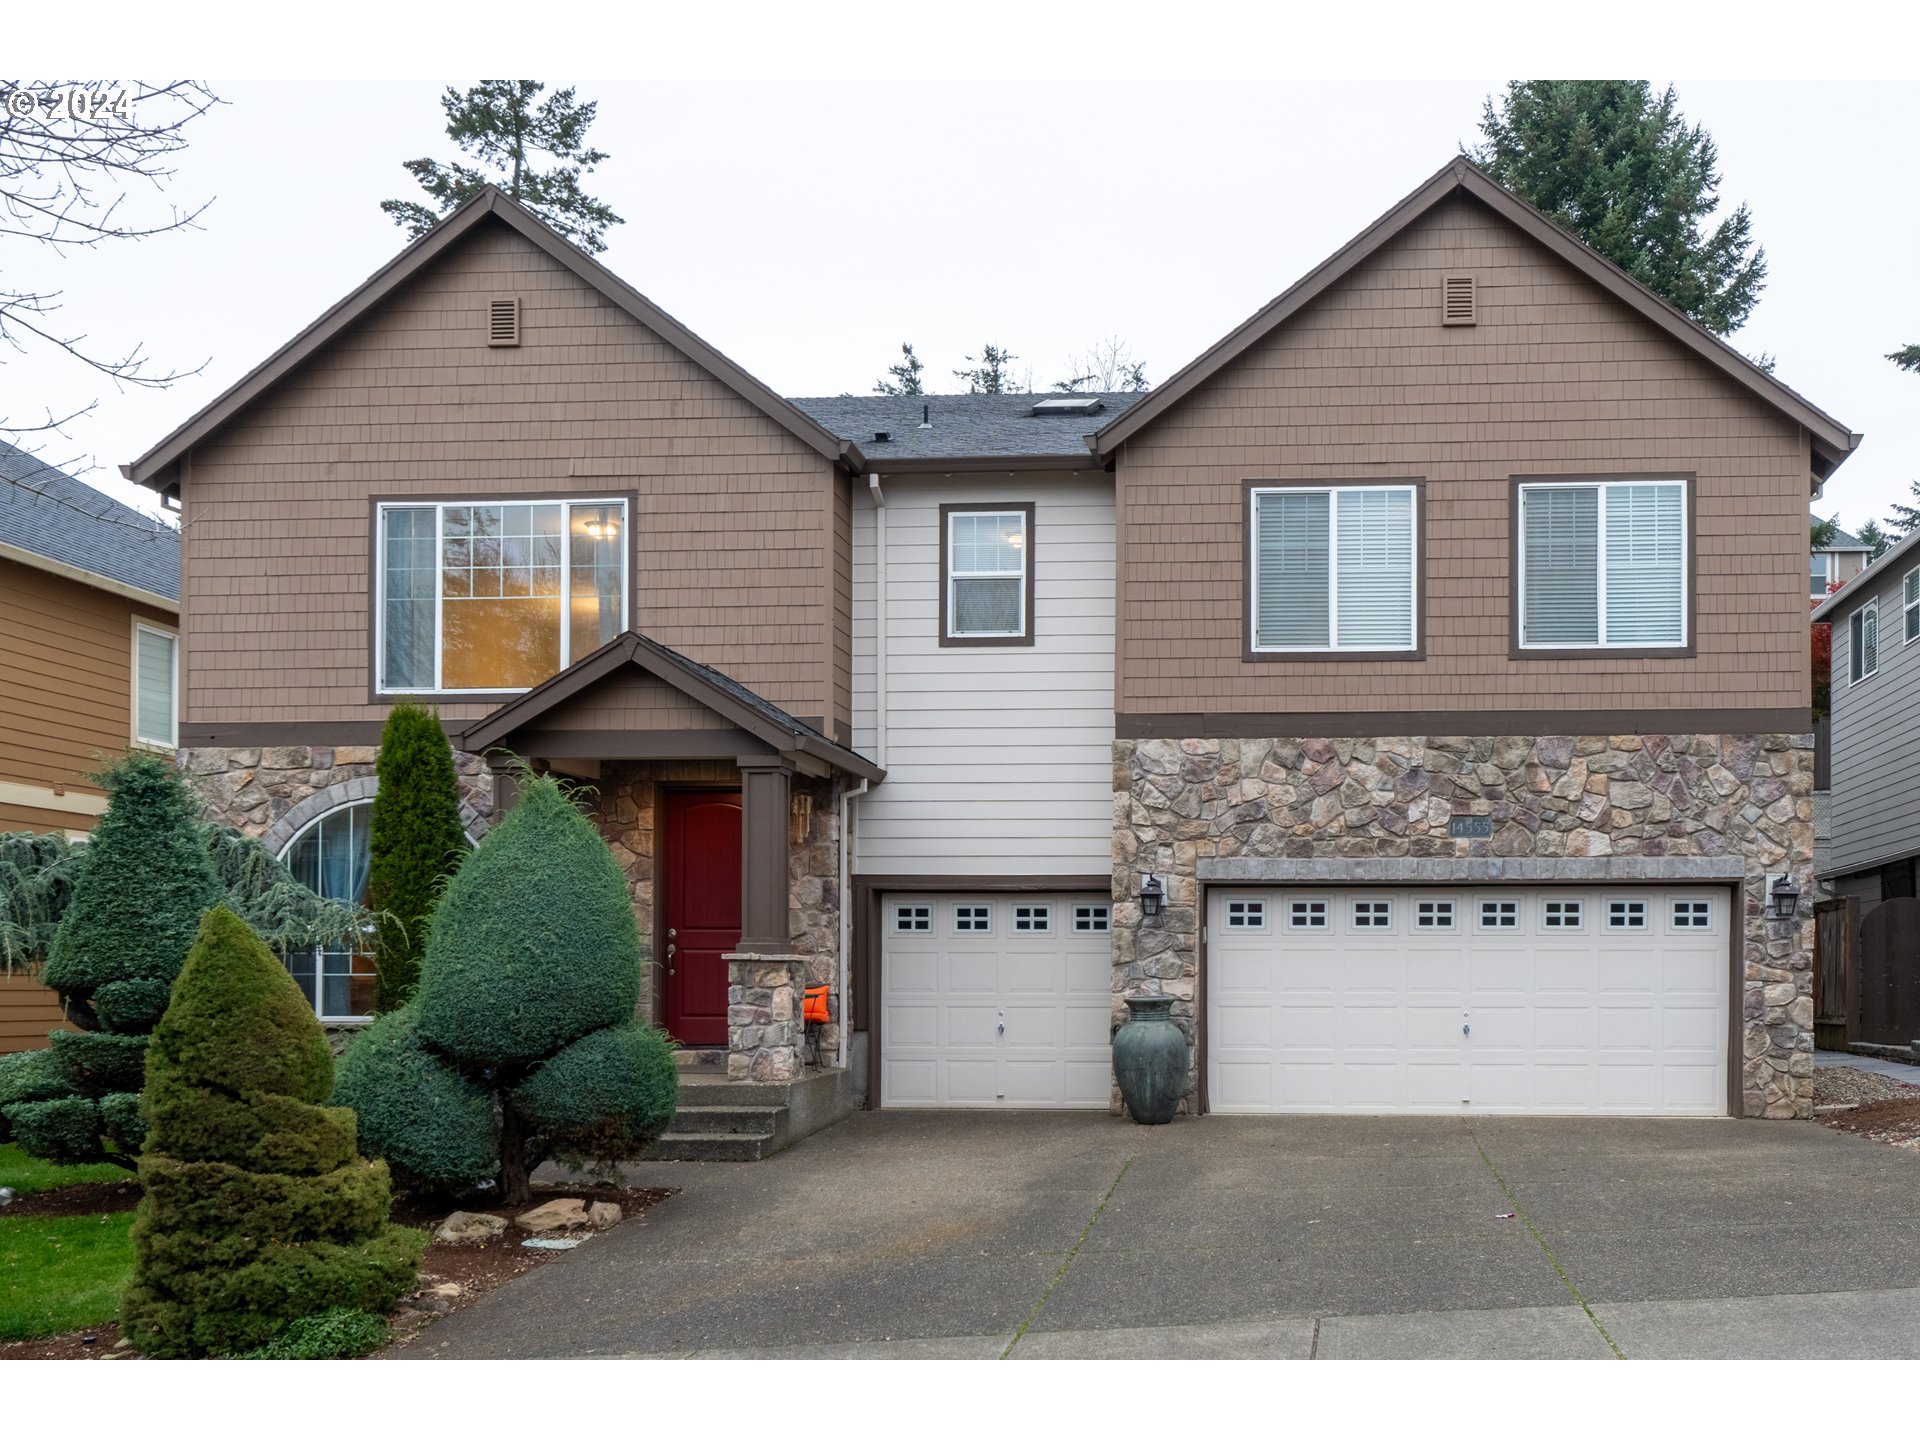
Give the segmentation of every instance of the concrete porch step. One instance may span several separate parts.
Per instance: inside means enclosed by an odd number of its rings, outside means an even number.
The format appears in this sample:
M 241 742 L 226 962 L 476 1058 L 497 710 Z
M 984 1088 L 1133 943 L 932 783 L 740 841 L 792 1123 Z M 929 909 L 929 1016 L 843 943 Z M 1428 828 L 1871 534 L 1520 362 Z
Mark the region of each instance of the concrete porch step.
M 836 1122 L 855 1107 L 851 1071 L 813 1071 L 792 1082 L 766 1083 L 728 1080 L 724 1072 L 697 1067 L 680 1070 L 677 1116 L 664 1134 L 638 1159 L 658 1161 L 754 1161 L 779 1152 L 816 1130 Z
M 761 1105 L 715 1105 L 681 1106 L 669 1131 L 675 1135 L 706 1134 L 756 1135 L 770 1138 L 778 1128 L 785 1107 Z
M 671 1130 L 659 1138 L 640 1158 L 649 1161 L 685 1161 L 744 1162 L 760 1160 L 785 1146 L 777 1143 L 773 1135 L 683 1133 Z

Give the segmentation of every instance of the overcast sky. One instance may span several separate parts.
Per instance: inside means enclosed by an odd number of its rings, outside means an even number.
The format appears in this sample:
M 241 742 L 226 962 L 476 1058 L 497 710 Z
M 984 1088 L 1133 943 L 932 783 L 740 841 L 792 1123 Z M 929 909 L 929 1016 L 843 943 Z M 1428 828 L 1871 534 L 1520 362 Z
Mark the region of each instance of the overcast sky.
M 1052 83 L 1034 83 L 1029 57 L 1006 79 L 927 76 L 876 92 L 817 73 L 683 73 L 659 64 L 647 80 L 577 80 L 601 110 L 591 138 L 612 156 L 586 183 L 624 217 L 602 261 L 773 388 L 790 395 L 865 393 L 909 339 L 927 364 L 932 389 L 960 388 L 950 374 L 989 339 L 1010 348 L 1041 389 L 1101 337 L 1120 336 L 1158 383 L 1364 227 L 1476 136 L 1481 104 L 1505 75 L 1383 85 L 1364 76 L 1248 87 L 1194 77 L 1098 82 L 1069 65 Z M 97 460 L 86 480 L 129 499 L 116 468 L 149 448 L 391 257 L 404 242 L 377 202 L 417 194 L 400 160 L 450 154 L 437 97 L 447 78 L 330 82 L 214 78 L 223 106 L 194 125 L 167 198 L 184 204 L 213 199 L 199 229 L 67 258 L 0 241 L 0 280 L 65 291 L 64 325 L 103 350 L 144 342 L 160 366 L 206 368 L 167 391 L 117 393 L 77 367 L 42 355 L 2 357 L 3 409 L 18 417 L 100 401 L 46 456 Z M 1674 74 L 1685 115 L 1709 127 L 1722 151 L 1724 200 L 1748 202 L 1769 262 L 1768 287 L 1736 346 L 1777 356 L 1779 377 L 1867 438 L 1817 507 L 1851 525 L 1884 511 L 1920 474 L 1920 377 L 1901 374 L 1882 356 L 1920 338 L 1920 189 L 1889 172 L 1907 170 L 1920 83 L 1700 80 Z

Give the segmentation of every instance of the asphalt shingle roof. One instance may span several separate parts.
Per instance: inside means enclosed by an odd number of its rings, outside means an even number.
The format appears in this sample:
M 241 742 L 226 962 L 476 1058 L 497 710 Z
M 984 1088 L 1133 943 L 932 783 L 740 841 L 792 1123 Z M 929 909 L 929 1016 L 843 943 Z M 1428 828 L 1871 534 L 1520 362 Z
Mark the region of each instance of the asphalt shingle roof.
M 117 501 L 16 446 L 0 440 L 0 542 L 175 601 L 179 599 L 179 538 L 177 530 Z
M 840 438 L 855 443 L 875 469 L 883 471 L 888 457 L 918 459 L 1055 455 L 1090 456 L 1084 439 L 1144 396 L 1140 393 L 1101 393 L 1069 397 L 1056 392 L 1012 395 L 958 394 L 911 396 L 852 396 L 795 398 L 789 401 Z M 1102 407 L 1092 414 L 1034 415 L 1035 402 L 1069 398 L 1100 401 Z M 875 441 L 876 432 L 888 432 L 889 441 Z M 922 429 L 923 408 L 929 426 Z
M 1864 550 L 1870 548 L 1860 541 L 1858 537 L 1836 527 L 1832 541 L 1829 545 L 1817 548 L 1824 550 L 1840 550 L 1857 549 Z

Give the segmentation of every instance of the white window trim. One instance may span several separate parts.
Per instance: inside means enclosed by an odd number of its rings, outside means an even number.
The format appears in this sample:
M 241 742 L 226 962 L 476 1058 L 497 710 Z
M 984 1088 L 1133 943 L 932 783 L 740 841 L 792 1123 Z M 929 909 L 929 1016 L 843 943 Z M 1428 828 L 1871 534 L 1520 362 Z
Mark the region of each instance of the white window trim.
M 1810 556 L 1809 573 L 1809 597 L 1823 598 L 1832 592 L 1831 588 L 1834 582 L 1837 557 L 1831 552 L 1815 552 Z M 1812 587 L 1812 574 L 1814 564 L 1819 564 L 1824 572 L 1821 590 L 1815 591 Z
M 1690 537 L 1692 486 L 1681 477 L 1641 479 L 1581 480 L 1520 483 L 1513 523 L 1517 569 L 1513 582 L 1517 623 L 1515 639 L 1520 650 L 1541 652 L 1576 651 L 1661 651 L 1679 653 L 1692 645 L 1692 564 Z M 1677 485 L 1681 493 L 1680 640 L 1671 643 L 1653 644 L 1637 641 L 1611 642 L 1606 639 L 1607 613 L 1607 530 L 1609 507 L 1605 492 L 1618 488 L 1641 488 Z M 1597 545 L 1597 642 L 1530 642 L 1526 641 L 1526 538 L 1523 520 L 1527 492 L 1560 488 L 1593 489 L 1599 490 Z
M 949 510 L 946 514 L 942 571 L 946 588 L 946 638 L 952 640 L 987 640 L 1010 641 L 1027 639 L 1031 631 L 1032 619 L 1029 613 L 1027 573 L 1031 563 L 1032 540 L 1027 511 L 1019 508 L 1001 509 L 987 507 Z M 1018 571 L 980 571 L 958 572 L 954 562 L 954 520 L 963 517 L 1015 518 L 1020 524 L 1020 565 Z M 961 630 L 956 628 L 958 619 L 957 582 L 961 580 L 1018 578 L 1019 583 L 1020 624 L 1018 629 L 1009 631 Z
M 178 748 L 180 642 L 179 631 L 134 617 L 130 640 L 130 737 L 135 748 L 171 752 Z M 144 630 L 165 638 L 170 642 L 171 733 L 164 741 L 141 735 L 139 683 L 139 635 Z
M 560 673 L 572 664 L 570 610 L 571 561 L 570 556 L 572 509 L 577 506 L 619 506 L 622 527 L 635 523 L 626 496 L 590 497 L 558 495 L 550 497 L 491 498 L 484 496 L 454 500 L 394 500 L 378 502 L 375 519 L 374 575 L 369 579 L 374 612 L 374 651 L 369 660 L 377 680 L 375 690 L 379 696 L 430 695 L 496 695 L 523 694 L 533 687 L 498 687 L 451 689 L 442 688 L 443 588 L 440 582 L 440 563 L 444 548 L 444 513 L 450 506 L 491 506 L 555 504 L 562 506 L 562 579 L 560 639 Z M 430 508 L 435 512 L 434 553 L 434 684 L 430 687 L 389 686 L 384 675 L 387 567 L 385 514 L 392 509 Z M 631 531 L 624 532 L 620 553 L 621 572 L 619 632 L 630 629 L 633 587 Z
M 1902 578 L 1902 645 L 1920 640 L 1920 631 L 1910 636 L 1907 632 L 1911 627 L 1908 623 L 1908 616 L 1920 610 L 1920 566 L 1908 571 Z M 1915 591 L 1915 598 L 1911 600 L 1906 599 L 1907 593 L 1910 588 Z
M 1880 652 L 1882 648 L 1879 623 L 1879 596 L 1873 596 L 1849 613 L 1847 621 L 1848 663 L 1848 687 L 1863 683 L 1878 674 Z M 1861 660 L 1861 649 L 1854 639 L 1854 622 L 1857 617 L 1863 617 L 1871 612 L 1874 620 L 1875 638 L 1872 668 L 1866 668 L 1862 662 L 1859 676 L 1854 677 L 1854 669 L 1856 662 Z M 1864 635 L 1864 619 L 1861 630 Z
M 1330 484 L 1322 486 L 1254 486 L 1247 526 L 1246 562 L 1250 579 L 1247 637 L 1250 654 L 1410 654 L 1418 652 L 1422 642 L 1420 631 L 1421 538 L 1420 487 L 1415 485 Z M 1338 528 L 1339 498 L 1342 493 L 1406 493 L 1412 497 L 1412 548 L 1408 595 L 1411 643 L 1404 646 L 1344 645 L 1339 644 L 1338 589 Z M 1265 495 L 1329 494 L 1328 645 L 1318 646 L 1263 645 L 1259 643 L 1260 569 L 1258 562 L 1259 507 Z

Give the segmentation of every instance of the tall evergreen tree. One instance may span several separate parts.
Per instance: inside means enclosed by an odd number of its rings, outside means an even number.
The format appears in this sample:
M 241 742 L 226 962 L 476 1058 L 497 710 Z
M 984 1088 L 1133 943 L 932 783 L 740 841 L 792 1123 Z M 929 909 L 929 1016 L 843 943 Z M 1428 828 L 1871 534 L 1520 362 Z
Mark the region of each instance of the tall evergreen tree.
M 441 97 L 449 136 L 474 165 L 423 158 L 402 162 L 434 204 L 396 199 L 381 201 L 381 209 L 416 239 L 487 183 L 494 183 L 587 253 L 603 252 L 605 230 L 624 221 L 606 204 L 583 192 L 579 179 L 609 157 L 586 143 L 586 131 L 596 118 L 597 102 L 577 102 L 574 87 L 561 88 L 542 101 L 546 83 L 527 80 L 490 80 L 462 92 L 449 87 Z M 546 169 L 536 168 L 535 159 L 543 153 L 555 162 Z
M 912 344 L 903 342 L 901 346 L 902 362 L 888 367 L 887 374 L 890 378 L 875 383 L 874 394 L 897 396 L 918 396 L 924 394 L 922 375 L 925 366 L 916 355 Z
M 1892 539 L 1875 520 L 1869 519 L 1858 530 L 1857 539 L 1869 548 L 1868 561 L 1869 565 L 1881 558 L 1892 543 Z
M 1485 142 L 1467 154 L 1487 172 L 1706 328 L 1723 337 L 1740 328 L 1758 301 L 1767 274 L 1764 249 L 1754 242 L 1748 207 L 1743 203 L 1709 230 L 1703 228 L 1718 205 L 1718 153 L 1705 127 L 1685 123 L 1672 85 L 1656 96 L 1645 81 L 1512 81 L 1498 103 L 1488 97 L 1480 126 Z
M 971 369 L 953 371 L 956 378 L 967 382 L 967 393 L 999 395 L 1012 392 L 1013 388 L 1010 365 L 1018 357 L 1009 351 L 990 342 L 983 346 L 980 356 L 966 356 Z
M 1917 504 L 1891 503 L 1888 525 L 1902 536 L 1911 532 L 1920 521 L 1920 481 L 1913 481 L 1910 488 Z M 1886 357 L 1902 370 L 1912 373 L 1920 373 L 1920 345 L 1908 345 Z
M 383 728 L 377 763 L 379 786 L 372 806 L 369 836 L 368 906 L 376 915 L 376 1010 L 384 1013 L 407 1003 L 417 982 L 428 922 L 442 886 L 465 858 L 468 846 L 460 815 L 458 777 L 450 744 L 434 711 L 405 703 L 395 706 Z

